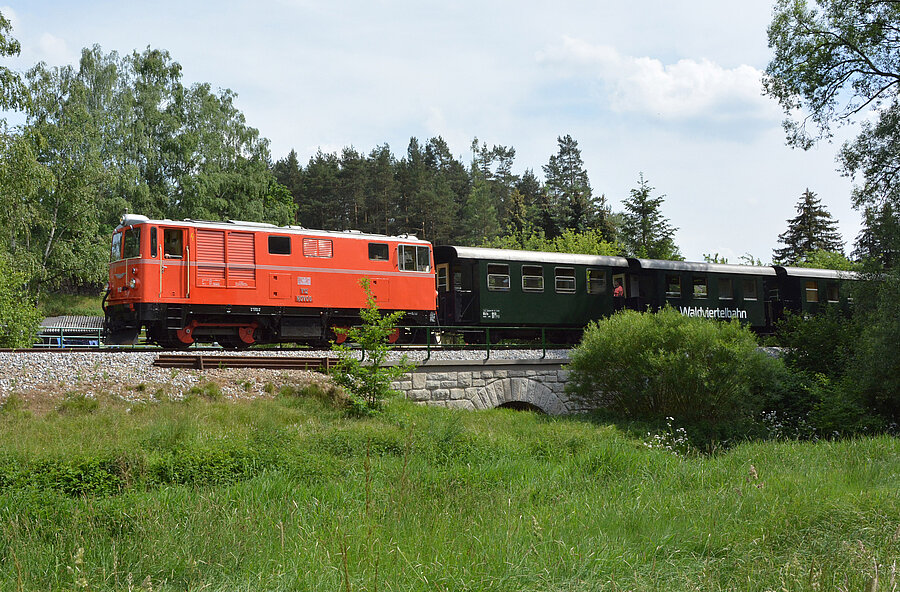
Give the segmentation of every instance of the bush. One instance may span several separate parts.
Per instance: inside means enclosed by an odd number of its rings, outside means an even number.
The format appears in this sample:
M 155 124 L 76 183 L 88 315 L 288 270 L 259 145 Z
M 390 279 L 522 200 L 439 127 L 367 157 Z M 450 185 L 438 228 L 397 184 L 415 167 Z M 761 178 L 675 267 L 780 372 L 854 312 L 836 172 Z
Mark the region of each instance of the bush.
M 379 310 L 369 285 L 369 278 L 361 278 L 360 284 L 366 295 L 367 307 L 360 310 L 362 324 L 346 330 L 347 339 L 360 345 L 368 361 L 358 360 L 348 344 L 334 344 L 331 349 L 339 356 L 339 361 L 332 373 L 333 381 L 348 391 L 348 410 L 352 416 L 370 416 L 379 412 L 385 399 L 398 393 L 391 388 L 391 382 L 409 371 L 411 367 L 404 356 L 400 364 L 389 366 L 385 364 L 390 350 L 388 339 L 404 313 L 398 312 L 383 316 Z
M 737 322 L 725 323 L 683 316 L 671 307 L 655 313 L 622 312 L 589 325 L 580 344 L 572 353 L 569 391 L 590 406 L 607 409 L 630 419 L 658 421 L 671 416 L 680 425 L 695 423 L 709 426 L 754 417 L 760 409 L 759 393 L 769 389 L 766 377 L 772 374 L 771 369 L 777 362 L 758 350 L 754 334 Z

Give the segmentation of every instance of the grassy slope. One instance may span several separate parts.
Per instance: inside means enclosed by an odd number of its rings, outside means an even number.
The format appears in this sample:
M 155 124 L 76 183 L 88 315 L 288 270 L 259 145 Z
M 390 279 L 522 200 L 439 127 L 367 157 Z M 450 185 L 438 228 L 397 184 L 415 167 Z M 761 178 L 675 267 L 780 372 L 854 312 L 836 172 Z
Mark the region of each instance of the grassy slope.
M 102 294 L 97 296 L 75 295 L 59 293 L 44 293 L 39 303 L 39 309 L 45 317 L 72 315 L 73 316 L 103 316 L 102 301 Z
M 69 405 L 64 413 L 35 418 L 17 411 L 0 414 L 0 441 L 7 486 L 0 489 L 0 589 L 123 589 L 144 582 L 155 590 L 671 590 L 864 589 L 878 572 L 877 589 L 891 590 L 891 565 L 900 554 L 900 441 L 886 437 L 839 442 L 746 444 L 712 458 L 682 458 L 626 437 L 614 427 L 579 419 L 557 419 L 500 410 L 472 413 L 422 408 L 397 401 L 380 420 L 352 421 L 316 400 L 290 397 L 274 401 L 226 403 L 195 400 L 136 408 Z M 75 497 L 51 488 L 83 478 L 87 459 L 106 459 L 123 480 L 120 493 Z M 13 484 L 15 470 L 54 465 L 53 480 Z

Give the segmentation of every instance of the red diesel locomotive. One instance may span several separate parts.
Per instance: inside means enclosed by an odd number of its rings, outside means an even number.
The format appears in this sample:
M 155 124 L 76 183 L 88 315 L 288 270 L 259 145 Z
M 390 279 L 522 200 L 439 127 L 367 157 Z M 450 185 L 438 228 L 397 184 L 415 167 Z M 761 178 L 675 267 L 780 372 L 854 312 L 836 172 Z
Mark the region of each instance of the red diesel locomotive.
M 359 310 L 367 304 L 359 279 L 367 277 L 379 308 L 384 312 L 405 311 L 404 324 L 426 326 L 436 321 L 436 295 L 431 244 L 412 236 L 393 237 L 355 232 L 330 232 L 237 221 L 224 222 L 151 220 L 144 216 L 126 215 L 113 235 L 108 290 L 104 303 L 108 344 L 133 344 L 144 327 L 150 340 L 166 348 L 185 348 L 195 342 L 217 342 L 227 349 L 238 349 L 258 343 L 293 342 L 319 346 L 334 338 L 333 328 L 359 323 Z

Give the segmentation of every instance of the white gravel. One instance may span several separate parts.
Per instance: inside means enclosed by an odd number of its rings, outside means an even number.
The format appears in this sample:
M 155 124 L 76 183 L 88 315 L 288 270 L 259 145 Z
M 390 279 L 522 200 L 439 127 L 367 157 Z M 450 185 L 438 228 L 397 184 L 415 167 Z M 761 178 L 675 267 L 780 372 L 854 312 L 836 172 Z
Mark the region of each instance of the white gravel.
M 217 383 L 224 398 L 235 399 L 268 396 L 281 385 L 288 383 L 327 382 L 328 378 L 318 373 L 296 370 L 244 369 L 190 370 L 153 367 L 152 363 L 160 352 L 0 352 L 0 403 L 12 394 L 30 401 L 45 399 L 52 405 L 53 401 L 74 394 L 96 397 L 107 395 L 135 402 L 164 398 L 179 399 L 190 393 L 190 389 L 210 382 Z M 432 350 L 430 360 L 484 360 L 486 352 L 473 350 Z M 334 352 L 301 350 L 249 350 L 241 355 L 322 357 L 334 356 Z M 491 351 L 491 359 L 526 359 L 541 358 L 541 350 L 497 350 Z M 232 355 L 236 352 L 189 350 L 185 354 L 201 354 L 205 356 Z M 427 354 L 424 350 L 404 351 L 411 361 L 424 360 Z M 568 350 L 548 350 L 546 358 L 568 359 Z M 392 352 L 391 358 L 399 358 L 400 353 Z

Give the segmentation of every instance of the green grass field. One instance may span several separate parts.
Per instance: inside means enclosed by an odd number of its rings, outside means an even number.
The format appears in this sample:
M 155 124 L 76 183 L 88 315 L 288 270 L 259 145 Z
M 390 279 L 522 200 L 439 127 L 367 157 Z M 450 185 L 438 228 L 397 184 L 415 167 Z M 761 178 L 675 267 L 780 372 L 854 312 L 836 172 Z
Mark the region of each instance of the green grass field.
M 194 397 L 186 401 L 130 405 L 72 398 L 55 412 L 35 416 L 11 400 L 0 414 L 0 590 L 598 590 L 897 590 L 900 538 L 900 440 L 886 436 L 837 442 L 748 443 L 713 456 L 677 456 L 589 418 L 554 418 L 513 411 L 455 412 L 395 401 L 379 419 L 350 420 L 311 390 L 285 389 L 277 399 L 234 403 Z

